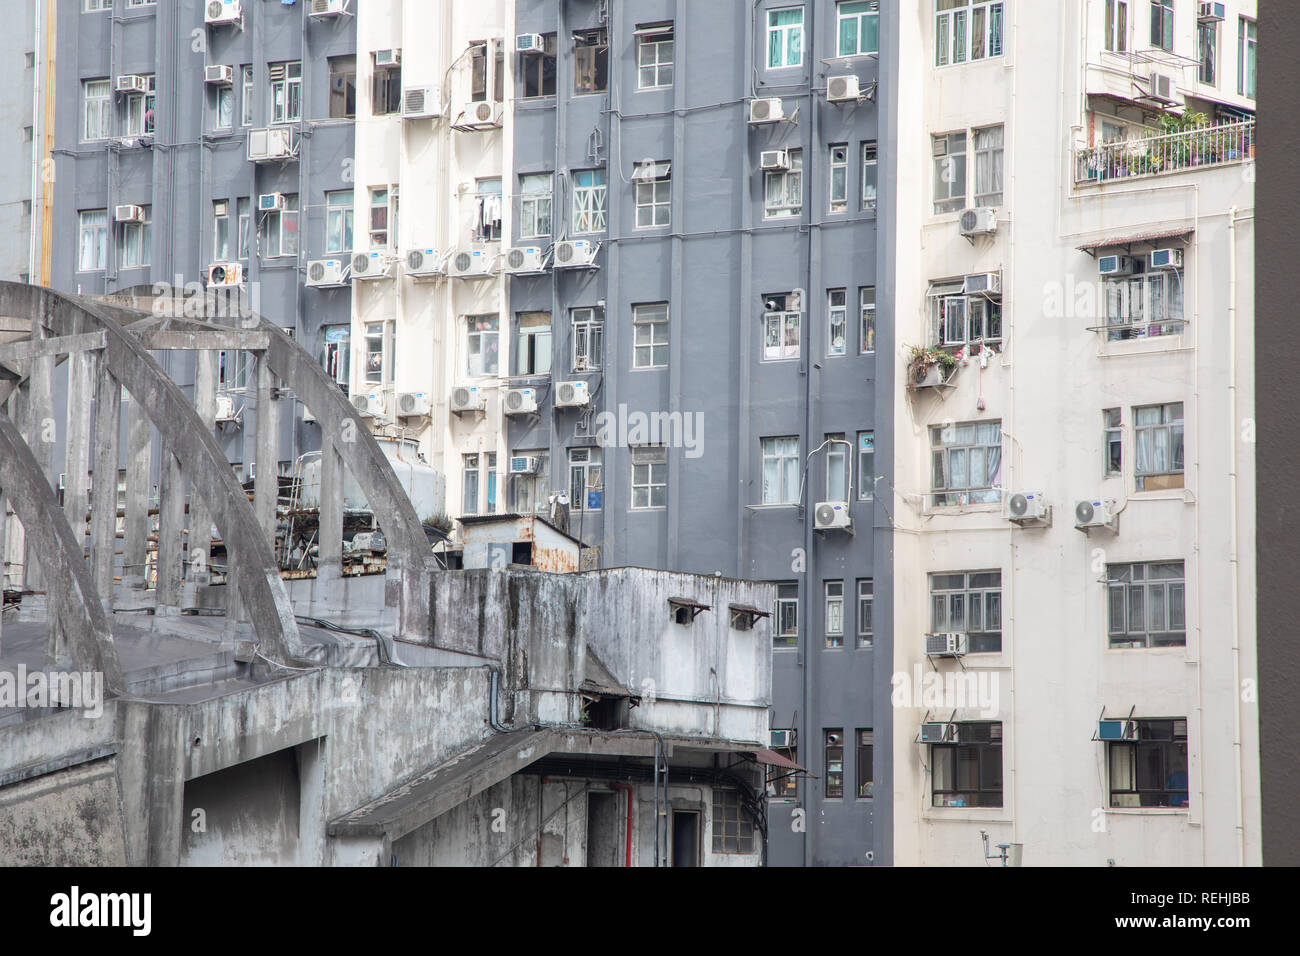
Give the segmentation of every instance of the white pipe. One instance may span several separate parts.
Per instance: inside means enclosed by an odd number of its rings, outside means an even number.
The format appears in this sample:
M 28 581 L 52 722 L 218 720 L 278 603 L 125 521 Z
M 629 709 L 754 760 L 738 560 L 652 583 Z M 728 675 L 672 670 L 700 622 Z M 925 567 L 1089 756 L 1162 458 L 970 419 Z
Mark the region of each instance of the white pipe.
M 1231 644 L 1233 664 L 1233 738 L 1235 798 L 1235 818 L 1237 842 L 1237 866 L 1245 866 L 1245 839 L 1244 818 L 1241 698 L 1239 565 L 1238 556 L 1238 476 L 1237 327 L 1237 208 L 1234 204 L 1228 211 L 1229 244 L 1228 317 L 1228 369 L 1230 458 L 1229 483 L 1230 530 L 1229 559 L 1231 606 Z

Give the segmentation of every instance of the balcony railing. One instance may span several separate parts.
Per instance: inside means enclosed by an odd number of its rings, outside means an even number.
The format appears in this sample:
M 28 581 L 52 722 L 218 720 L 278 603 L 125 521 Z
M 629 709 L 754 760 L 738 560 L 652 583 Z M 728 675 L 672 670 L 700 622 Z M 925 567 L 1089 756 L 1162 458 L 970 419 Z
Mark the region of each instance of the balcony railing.
M 1246 120 L 1163 134 L 1152 135 L 1141 139 L 1103 143 L 1096 146 L 1074 148 L 1076 184 L 1100 183 L 1123 177 L 1148 177 L 1202 168 L 1242 163 L 1253 160 L 1255 120 Z

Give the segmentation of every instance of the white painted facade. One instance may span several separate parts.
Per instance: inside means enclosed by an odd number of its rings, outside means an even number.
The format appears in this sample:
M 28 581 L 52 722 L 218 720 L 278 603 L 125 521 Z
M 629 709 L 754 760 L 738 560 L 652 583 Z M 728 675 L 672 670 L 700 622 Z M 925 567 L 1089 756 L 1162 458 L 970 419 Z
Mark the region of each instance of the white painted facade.
M 1237 95 L 1238 16 L 1255 18 L 1254 0 L 1231 1 L 1218 31 L 1218 87 L 1197 81 L 1195 3 L 1175 3 L 1174 54 L 1131 53 L 1149 48 L 1150 2 L 1128 2 L 1128 54 L 1105 53 L 1105 0 L 1071 0 L 1065 3 L 1007 3 L 1002 55 L 937 67 L 935 11 L 929 2 L 901 21 L 900 62 L 927 64 L 920 83 L 900 83 L 898 164 L 898 237 L 919 236 L 918 252 L 897 257 L 897 382 L 907 383 L 908 345 L 932 344 L 932 283 L 982 273 L 1001 273 L 1001 350 L 957 369 L 950 389 L 919 388 L 895 404 L 895 671 L 910 676 L 936 670 L 996 677 L 996 716 L 935 699 L 895 710 L 895 863 L 906 865 L 981 865 L 981 829 L 996 843 L 1023 843 L 1023 865 L 1234 865 L 1261 862 L 1254 611 L 1253 400 L 1253 166 L 1247 154 L 1214 166 L 1076 183 L 1074 147 L 1098 144 L 1103 115 L 1136 124 L 1155 115 L 1132 104 L 1144 89 L 1132 76 L 1162 69 L 1175 75 L 1178 102 L 1209 109 L 1198 97 L 1254 112 L 1253 99 Z M 1130 247 L 1135 257 L 1166 246 L 1182 250 L 1183 332 L 1110 342 L 1097 296 L 1098 261 L 1078 247 L 1112 238 L 1176 230 L 1188 236 Z M 1106 744 L 1094 739 L 1104 716 L 1186 719 L 1188 806 L 1113 808 Z M 1004 126 L 1003 180 L 995 233 L 968 239 L 959 233 L 959 211 L 935 213 L 934 135 L 997 126 Z M 1183 562 L 1185 646 L 1112 648 L 1108 631 L 1108 564 Z M 1002 723 L 1001 807 L 935 806 L 935 748 L 917 741 L 922 720 L 992 720 Z M 926 660 L 924 636 L 935 629 L 930 574 L 1001 572 L 1001 651 Z M 931 427 L 951 426 L 954 440 L 965 423 L 984 423 L 1000 432 L 1001 471 L 988 470 L 994 502 L 935 506 Z M 1134 408 L 1181 402 L 1186 430 L 1182 487 L 1136 490 Z M 1003 516 L 1004 501 L 1014 492 L 1038 492 L 1052 507 L 1051 527 L 1018 527 Z M 1115 500 L 1119 532 L 1075 530 L 1075 503 L 1093 497 Z M 1103 413 L 1121 410 L 1122 474 L 1107 478 Z M 974 157 L 968 153 L 966 207 L 977 189 Z

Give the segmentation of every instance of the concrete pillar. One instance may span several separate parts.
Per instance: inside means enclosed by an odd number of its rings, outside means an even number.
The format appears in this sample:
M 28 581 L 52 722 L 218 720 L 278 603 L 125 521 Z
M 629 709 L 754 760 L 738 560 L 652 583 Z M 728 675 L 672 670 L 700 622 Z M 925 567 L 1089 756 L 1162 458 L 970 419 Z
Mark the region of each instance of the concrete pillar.
M 181 599 L 182 571 L 184 556 L 182 552 L 185 498 L 185 484 L 180 462 L 168 447 L 163 447 L 160 466 L 159 511 L 156 571 L 157 575 L 156 604 L 158 608 L 179 609 Z
M 328 436 L 324 436 L 322 441 L 321 460 L 321 476 L 317 573 L 315 593 L 318 600 L 330 608 L 341 605 L 340 586 L 342 571 L 343 495 L 343 461 Z
M 265 352 L 257 355 L 257 423 L 256 444 L 255 509 L 259 523 L 270 541 L 274 542 L 276 530 L 276 508 L 278 493 L 279 402 L 272 398 L 274 376 L 265 360 Z
M 90 430 L 92 407 L 92 387 L 95 358 L 90 352 L 82 350 L 69 356 L 66 418 L 64 510 L 79 546 L 84 550 L 85 542 L 90 462 Z
M 123 748 L 118 756 L 118 775 L 121 791 L 127 862 L 130 866 L 177 866 L 180 861 L 183 826 L 188 825 L 183 816 L 186 746 L 190 727 L 187 708 L 120 702 L 123 739 L 133 741 L 133 746 Z
M 194 588 L 210 583 L 211 513 L 200 495 L 191 494 L 190 501 L 187 571 L 188 583 L 185 588 L 186 600 L 191 606 L 199 603 L 194 597 Z M 212 430 L 215 426 L 218 352 L 201 348 L 193 353 L 195 361 L 194 404 L 205 428 Z
M 106 610 L 112 610 L 114 585 L 113 576 L 117 538 L 117 519 L 119 444 L 121 408 L 121 385 L 105 368 L 98 371 L 96 386 L 94 472 L 91 531 L 92 577 Z
M 151 523 L 148 515 L 152 427 L 146 411 L 135 401 L 128 404 L 128 434 L 124 552 L 123 563 L 123 587 L 143 590 L 146 586 L 146 570 L 149 534 Z
M 43 473 L 49 478 L 57 434 L 53 411 L 53 388 L 54 356 L 46 355 L 34 358 L 31 362 L 29 379 L 22 391 L 26 397 L 27 429 L 24 438 Z M 43 590 L 45 577 L 34 549 L 31 536 L 24 534 L 23 588 L 35 591 Z M 38 337 L 45 338 L 44 329 L 40 327 Z

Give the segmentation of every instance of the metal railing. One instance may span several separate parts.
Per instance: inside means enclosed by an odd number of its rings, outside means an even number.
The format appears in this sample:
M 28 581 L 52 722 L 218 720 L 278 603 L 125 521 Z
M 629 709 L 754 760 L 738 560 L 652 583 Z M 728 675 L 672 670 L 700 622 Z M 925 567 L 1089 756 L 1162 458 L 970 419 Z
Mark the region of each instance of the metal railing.
M 1254 119 L 1197 128 L 1171 133 L 1153 135 L 1138 139 L 1112 142 L 1074 149 L 1076 184 L 1095 184 L 1119 178 L 1156 176 L 1194 169 L 1242 163 L 1254 160 Z

